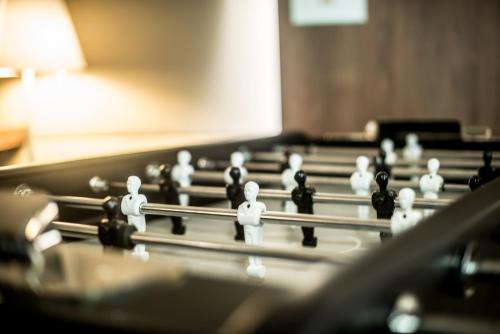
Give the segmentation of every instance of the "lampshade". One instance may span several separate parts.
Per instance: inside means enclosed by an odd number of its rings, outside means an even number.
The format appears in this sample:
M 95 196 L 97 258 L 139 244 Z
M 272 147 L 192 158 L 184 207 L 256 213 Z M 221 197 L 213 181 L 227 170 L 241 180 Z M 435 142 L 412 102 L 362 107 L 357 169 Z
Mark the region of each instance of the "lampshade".
M 8 67 L 18 69 L 30 68 L 38 71 L 65 70 L 76 70 L 85 67 L 86 63 L 70 16 L 66 4 L 63 0 L 1 0 L 0 5 L 0 67 Z

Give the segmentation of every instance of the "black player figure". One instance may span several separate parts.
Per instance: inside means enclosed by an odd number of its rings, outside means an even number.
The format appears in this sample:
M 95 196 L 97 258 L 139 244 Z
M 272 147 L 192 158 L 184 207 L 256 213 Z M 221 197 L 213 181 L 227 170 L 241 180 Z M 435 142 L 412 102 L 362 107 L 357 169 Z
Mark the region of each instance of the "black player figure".
M 111 248 L 113 244 L 113 240 L 111 232 L 113 222 L 117 220 L 119 216 L 119 212 L 118 207 L 119 202 L 117 198 L 108 196 L 104 201 L 102 205 L 106 216 L 106 218 L 103 218 L 98 225 L 98 237 L 105 250 Z
M 379 190 L 373 192 L 371 196 L 372 207 L 376 210 L 378 219 L 390 219 L 394 213 L 395 207 L 395 200 L 397 197 L 396 191 L 386 188 L 388 187 L 389 175 L 385 171 L 377 172 L 375 179 L 379 187 Z M 381 232 L 380 235 L 381 239 L 383 240 L 391 236 L 391 233 Z
M 241 173 L 240 169 L 237 167 L 232 167 L 229 173 L 234 183 L 226 185 L 226 195 L 231 204 L 231 209 L 238 209 L 239 205 L 246 201 L 244 193 L 244 186 L 240 183 Z M 244 228 L 238 221 L 234 221 L 234 223 L 236 234 L 234 239 L 238 241 L 245 241 Z
M 160 168 L 161 180 L 159 184 L 160 193 L 163 195 L 165 204 L 180 205 L 178 188 L 180 187 L 179 183 L 172 180 L 171 175 L 171 170 L 170 166 L 166 165 L 162 165 Z M 170 217 L 173 224 L 172 229 L 173 234 L 181 235 L 185 234 L 186 228 L 183 222 L 183 217 Z
M 488 150 L 487 150 L 483 152 L 483 159 L 484 165 L 478 169 L 478 175 L 483 185 L 488 182 L 494 179 L 499 175 L 499 171 L 491 165 L 492 161 L 492 152 Z
M 313 200 L 313 196 L 316 191 L 313 187 L 306 186 L 306 179 L 307 177 L 305 172 L 301 170 L 298 170 L 295 175 L 294 178 L 298 185 L 298 186 L 293 189 L 291 194 L 292 200 L 298 208 L 298 213 L 307 214 L 314 214 L 313 206 L 314 204 Z M 302 226 L 303 237 L 302 246 L 315 247 L 317 246 L 317 237 L 314 236 L 314 227 L 306 227 Z
M 391 174 L 391 169 L 392 169 L 390 165 L 386 164 L 385 159 L 386 161 L 386 153 L 383 149 L 379 149 L 378 153 L 374 158 L 375 175 L 382 171 L 387 173 L 389 177 Z
M 133 226 L 128 224 L 124 215 L 122 214 L 120 209 L 121 199 L 114 197 L 108 196 L 104 201 L 102 206 L 107 218 L 103 218 L 98 225 L 98 237 L 101 243 L 104 247 L 104 250 L 120 248 L 131 249 L 134 245 L 129 236 L 138 230 Z

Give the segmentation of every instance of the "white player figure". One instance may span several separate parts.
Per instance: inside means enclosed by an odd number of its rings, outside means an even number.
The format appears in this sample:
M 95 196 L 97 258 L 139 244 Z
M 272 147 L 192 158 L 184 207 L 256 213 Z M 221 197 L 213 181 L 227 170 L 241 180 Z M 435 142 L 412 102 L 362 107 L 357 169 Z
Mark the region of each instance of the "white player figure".
M 194 167 L 190 164 L 191 160 L 191 155 L 189 151 L 185 150 L 181 150 L 181 151 L 177 153 L 177 159 L 178 163 L 172 168 L 171 175 L 172 179 L 180 184 L 181 187 L 187 187 L 191 186 L 191 179 L 194 172 Z M 180 205 L 186 206 L 189 205 L 189 195 L 185 194 L 180 194 L 179 197 Z
M 424 198 L 429 199 L 438 199 L 440 190 L 442 189 L 444 183 L 444 179 L 438 174 L 440 163 L 438 159 L 433 158 L 428 160 L 427 166 L 429 173 L 422 176 L 419 181 L 420 189 L 422 193 Z M 427 217 L 434 213 L 434 209 L 424 209 L 424 216 Z
M 248 173 L 247 169 L 243 166 L 243 165 L 245 161 L 245 157 L 243 153 L 239 152 L 233 152 L 230 157 L 230 166 L 225 169 L 224 174 L 224 179 L 226 183 L 226 184 L 230 184 L 234 183 L 230 175 L 230 171 L 232 167 L 238 167 L 240 170 L 241 175 L 240 180 L 241 184 Z
M 395 236 L 415 226 L 422 218 L 422 214 L 418 211 L 413 209 L 413 205 L 415 198 L 415 192 L 410 188 L 404 188 L 400 190 L 398 197 L 400 208 L 395 211 L 391 219 L 391 231 Z
M 403 150 L 403 156 L 406 161 L 417 161 L 421 158 L 423 149 L 422 148 L 418 141 L 418 136 L 414 133 L 408 133 L 405 138 L 406 144 Z
M 403 150 L 403 156 L 406 161 L 415 162 L 421 159 L 422 153 L 422 146 L 418 142 L 418 136 L 413 133 L 408 133 L 405 138 L 406 144 Z M 414 182 L 418 182 L 419 180 L 418 176 L 414 175 L 410 180 Z M 414 168 L 418 168 L 418 164 L 412 164 L 411 167 Z
M 127 190 L 129 194 L 123 197 L 121 204 L 121 210 L 123 214 L 127 216 L 128 224 L 136 227 L 138 232 L 142 233 L 146 231 L 146 224 L 145 215 L 140 210 L 141 206 L 147 203 L 147 198 L 143 194 L 139 194 L 139 189 L 141 185 L 141 181 L 139 177 L 135 176 L 129 176 L 127 180 Z M 132 255 L 147 261 L 149 257 L 149 253 L 145 249 L 145 244 L 139 244 L 134 247 Z
M 387 138 L 384 138 L 381 143 L 381 147 L 384 151 L 386 155 L 385 162 L 387 164 L 391 166 L 393 166 L 395 163 L 397 159 L 397 155 L 394 150 L 394 143 L 391 139 Z
M 240 224 L 244 226 L 245 242 L 252 245 L 260 245 L 263 241 L 261 216 L 266 210 L 265 204 L 256 200 L 259 190 L 259 185 L 252 181 L 245 184 L 244 193 L 246 200 L 238 208 L 237 215 L 237 219 Z M 262 263 L 262 258 L 254 256 L 249 256 L 249 263 L 247 270 L 248 275 L 252 277 L 263 278 L 265 275 L 265 268 Z
M 372 172 L 368 171 L 369 163 L 369 158 L 365 156 L 359 156 L 356 160 L 356 171 L 351 175 L 350 180 L 351 187 L 356 195 L 368 196 L 370 193 L 370 187 L 373 180 L 374 176 Z M 364 219 L 368 218 L 369 214 L 369 206 L 358 206 L 358 217 Z
M 299 154 L 294 153 L 289 156 L 288 163 L 289 167 L 282 172 L 281 177 L 281 181 L 283 186 L 287 192 L 291 193 L 294 188 L 298 185 L 295 179 L 295 174 L 301 169 L 303 160 Z M 284 211 L 291 213 L 297 213 L 297 206 L 290 200 L 284 202 Z

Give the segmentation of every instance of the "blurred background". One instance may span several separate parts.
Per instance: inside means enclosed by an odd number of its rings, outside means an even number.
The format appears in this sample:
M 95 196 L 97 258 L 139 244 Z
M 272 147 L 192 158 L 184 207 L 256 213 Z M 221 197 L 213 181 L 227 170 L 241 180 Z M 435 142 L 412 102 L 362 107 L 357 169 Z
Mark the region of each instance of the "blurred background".
M 1 0 L 0 5 L 0 139 L 4 163 L 42 162 L 137 150 L 273 135 L 285 131 L 299 130 L 312 135 L 361 131 L 369 120 L 384 117 L 457 119 L 466 125 L 488 125 L 496 135 L 500 130 L 500 1 L 492 0 L 116 0 Z

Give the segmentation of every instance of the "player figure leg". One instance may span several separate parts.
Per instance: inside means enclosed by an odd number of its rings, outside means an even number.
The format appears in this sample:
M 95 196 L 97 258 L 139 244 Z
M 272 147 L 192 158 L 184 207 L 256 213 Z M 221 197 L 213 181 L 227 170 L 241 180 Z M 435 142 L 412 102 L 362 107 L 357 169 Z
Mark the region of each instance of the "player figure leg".
M 284 204 L 284 212 L 291 213 L 297 213 L 297 207 L 293 201 L 285 201 Z M 297 229 L 297 225 L 289 225 L 292 230 L 296 230 Z
M 148 261 L 149 259 L 149 252 L 146 251 L 146 245 L 144 244 L 136 244 L 132 252 L 132 256 L 133 256 L 143 261 Z M 138 232 L 143 233 L 146 231 L 146 225 L 145 220 L 141 219 L 133 219 L 134 218 L 129 216 L 132 220 L 133 221 L 133 225 L 136 227 Z
M 283 202 L 284 206 L 284 212 L 291 213 L 297 213 L 297 207 L 293 201 L 288 200 Z M 288 187 L 285 189 L 289 192 L 291 192 L 294 188 L 296 186 L 291 186 L 293 187 Z M 292 230 L 296 230 L 298 226 L 294 225 L 290 225 L 290 226 Z
M 133 250 L 132 255 L 133 256 L 143 261 L 148 261 L 149 259 L 149 252 L 146 251 L 146 245 L 144 244 L 139 244 L 135 245 Z
M 415 182 L 413 183 L 418 183 L 420 179 L 421 178 L 417 175 L 413 175 L 410 179 L 410 181 Z M 409 167 L 411 168 L 416 169 L 420 166 L 413 164 Z
M 179 198 L 180 205 L 184 206 L 188 206 L 189 204 L 189 195 L 185 194 L 181 194 L 180 193 Z
M 172 230 L 171 230 L 173 234 L 180 235 L 184 235 L 186 230 L 186 228 L 184 224 L 183 223 L 183 218 L 181 217 L 171 217 L 172 223 L 173 223 Z
M 288 213 L 297 213 L 297 208 L 295 204 L 291 201 L 288 200 L 284 202 L 284 211 Z
M 179 204 L 182 206 L 189 206 L 189 195 L 187 194 L 179 194 Z M 187 187 L 191 185 L 189 184 L 185 184 L 181 183 L 182 188 L 183 187 Z M 182 219 L 186 219 L 186 217 L 181 217 Z
M 234 222 L 235 232 L 237 233 L 235 234 L 234 239 L 236 241 L 245 241 L 245 237 L 244 228 L 236 219 Z M 231 202 L 229 202 L 229 208 L 231 209 L 232 207 Z
M 302 229 L 303 237 L 302 245 L 304 246 L 311 247 L 316 247 L 317 245 L 317 237 L 314 236 L 314 228 L 312 227 L 306 227 L 302 226 L 301 229 Z
M 420 179 L 420 176 L 415 174 L 416 175 L 411 176 L 410 181 L 413 182 L 418 183 Z M 412 164 L 411 163 L 410 168 L 415 170 L 419 168 L 419 165 L 417 164 Z
M 244 228 L 236 219 L 234 222 L 234 224 L 236 233 L 234 239 L 237 241 L 245 241 L 245 237 Z
M 245 243 L 252 245 L 257 245 L 262 243 L 262 227 L 260 226 L 244 225 Z M 265 268 L 262 263 L 262 258 L 255 256 L 249 256 L 249 264 L 247 268 L 247 272 L 249 276 L 253 277 L 262 278 L 265 276 Z
M 438 199 L 438 194 L 433 192 L 425 192 L 423 195 L 424 198 L 429 199 Z M 433 209 L 424 209 L 423 213 L 424 215 L 424 217 L 428 217 L 434 214 L 435 210 Z
M 357 207 L 358 213 L 358 218 L 363 219 L 368 219 L 369 217 L 369 206 L 364 205 L 360 205 Z M 364 191 L 358 191 L 357 190 L 356 195 L 364 196 L 368 196 L 369 194 L 368 192 Z

